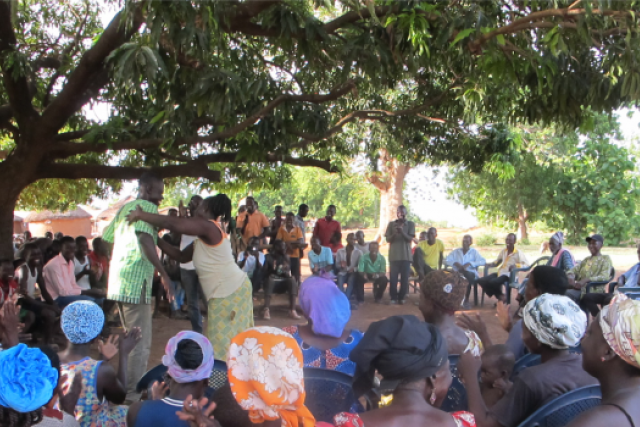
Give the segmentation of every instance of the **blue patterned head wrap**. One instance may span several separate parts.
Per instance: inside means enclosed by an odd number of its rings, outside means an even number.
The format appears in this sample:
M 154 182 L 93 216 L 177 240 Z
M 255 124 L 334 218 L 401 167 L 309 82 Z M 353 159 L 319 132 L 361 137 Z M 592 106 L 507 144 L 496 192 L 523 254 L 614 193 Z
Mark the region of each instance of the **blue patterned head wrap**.
M 28 348 L 24 343 L 0 352 L 0 406 L 12 409 L 21 413 L 27 413 L 39 409 L 52 399 L 54 390 L 58 383 L 58 370 L 52 367 L 49 358 L 38 348 Z
M 96 304 L 90 301 L 77 301 L 70 304 L 63 310 L 61 318 L 61 326 L 64 333 L 69 341 L 74 344 L 83 344 L 88 343 L 98 336 L 102 330 L 105 319 L 102 309 Z

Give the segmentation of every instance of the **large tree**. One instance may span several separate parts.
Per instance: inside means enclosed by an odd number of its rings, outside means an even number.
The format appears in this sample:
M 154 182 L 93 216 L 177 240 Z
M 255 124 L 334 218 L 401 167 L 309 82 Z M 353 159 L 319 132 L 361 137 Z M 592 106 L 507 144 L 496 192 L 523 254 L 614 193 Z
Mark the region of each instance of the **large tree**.
M 507 120 L 562 121 L 574 126 L 581 122 L 584 107 L 608 111 L 637 98 L 640 90 L 637 62 L 637 7 L 627 2 L 566 1 L 546 2 L 496 1 L 492 2 L 347 0 L 318 2 L 310 0 L 214 1 L 124 1 L 124 7 L 103 30 L 98 19 L 99 1 L 70 2 L 23 0 L 0 0 L 0 129 L 4 155 L 0 167 L 0 256 L 10 256 L 11 212 L 24 189 L 41 180 L 94 180 L 97 192 L 112 180 L 135 179 L 148 167 L 164 177 L 193 177 L 239 179 L 286 164 L 336 169 L 343 158 L 366 152 L 375 171 L 382 148 L 401 161 L 465 162 L 476 167 L 504 148 L 504 140 L 478 140 L 478 127 Z M 98 123 L 85 113 L 96 102 L 106 103 L 111 111 L 107 122 Z

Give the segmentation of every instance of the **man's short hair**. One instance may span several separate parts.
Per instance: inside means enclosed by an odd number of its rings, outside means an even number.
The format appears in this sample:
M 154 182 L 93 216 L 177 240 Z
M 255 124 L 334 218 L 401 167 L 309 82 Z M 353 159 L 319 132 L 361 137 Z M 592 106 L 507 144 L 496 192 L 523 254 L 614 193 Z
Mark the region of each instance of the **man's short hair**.
M 198 200 L 202 201 L 203 200 L 202 196 L 198 195 L 194 195 L 189 199 L 192 200 Z
M 68 243 L 72 243 L 75 244 L 75 239 L 71 236 L 65 236 L 60 239 L 60 244 L 63 245 Z
M 509 236 L 513 236 L 514 237 L 514 241 L 517 242 L 517 235 L 514 233 L 510 233 L 507 235 L 507 239 Z
M 292 212 L 287 212 L 285 216 L 287 217 L 292 216 L 290 217 L 295 217 L 295 214 Z
M 76 237 L 75 242 L 77 244 L 79 244 L 83 242 L 87 242 L 88 244 L 88 241 L 86 237 L 81 235 Z
M 328 206 L 327 209 L 333 208 L 336 209 L 336 206 L 332 204 Z
M 141 176 L 139 180 L 139 185 L 144 185 L 145 186 L 152 185 L 155 183 L 164 181 L 160 177 L 159 175 L 154 172 L 150 171 L 145 171 Z
M 299 206 L 299 210 L 302 210 L 306 208 L 307 209 L 309 209 L 309 206 L 306 204 L 302 204 L 300 205 Z

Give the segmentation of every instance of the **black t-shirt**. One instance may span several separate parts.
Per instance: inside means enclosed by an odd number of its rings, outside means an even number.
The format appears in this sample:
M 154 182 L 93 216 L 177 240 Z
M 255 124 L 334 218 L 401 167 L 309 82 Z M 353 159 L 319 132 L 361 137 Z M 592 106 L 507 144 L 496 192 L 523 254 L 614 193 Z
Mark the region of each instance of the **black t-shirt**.
M 578 388 L 597 384 L 597 380 L 582 369 L 582 356 L 578 354 L 568 354 L 551 359 L 543 364 L 525 369 L 517 376 L 511 389 L 506 395 L 491 408 L 491 413 L 503 427 L 516 427 L 529 416 L 546 403 L 563 394 Z

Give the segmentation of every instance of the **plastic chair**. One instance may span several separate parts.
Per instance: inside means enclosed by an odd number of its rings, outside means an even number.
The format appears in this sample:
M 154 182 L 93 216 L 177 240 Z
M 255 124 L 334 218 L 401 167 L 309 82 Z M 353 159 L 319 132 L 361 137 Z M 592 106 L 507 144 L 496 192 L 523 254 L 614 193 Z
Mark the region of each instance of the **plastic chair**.
M 600 387 L 601 386 L 597 385 L 580 388 L 564 394 L 544 405 L 535 412 L 519 425 L 519 427 L 560 427 L 565 426 L 582 413 L 592 408 L 600 405 L 602 397 Z
M 208 382 L 209 388 L 215 391 L 226 383 L 228 379 L 227 368 L 226 362 L 219 360 L 215 360 L 213 368 Z
M 610 283 L 614 278 L 615 274 L 615 270 L 614 267 L 611 267 L 609 280 L 605 281 L 600 281 L 588 282 L 586 285 L 586 291 L 587 293 L 592 292 L 594 288 L 606 285 Z
M 440 408 L 442 410 L 446 412 L 467 411 L 468 407 L 467 393 L 465 388 L 459 377 L 457 366 L 460 355 L 449 355 L 450 370 L 452 375 L 452 383 L 448 391 L 447 395 Z
M 338 371 L 319 368 L 304 367 L 304 382 L 306 394 L 305 404 L 317 420 L 329 423 L 333 423 L 333 417 L 341 412 L 364 412 L 364 409 L 353 393 L 352 386 L 353 378 L 349 375 Z
M 167 372 L 168 368 L 162 364 L 159 364 L 146 372 L 140 379 L 136 385 L 136 392 L 141 393 L 145 390 L 149 391 L 150 387 L 157 381 L 161 382 L 164 381 L 164 377 Z
M 535 260 L 531 265 L 527 267 L 517 268 L 511 271 L 510 274 L 509 287 L 517 289 L 519 288 L 518 274 L 521 272 L 529 272 L 535 267 L 539 265 L 546 265 L 546 264 L 550 258 L 549 256 L 544 256 Z M 544 262 L 545 264 L 541 264 Z

